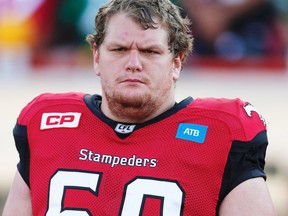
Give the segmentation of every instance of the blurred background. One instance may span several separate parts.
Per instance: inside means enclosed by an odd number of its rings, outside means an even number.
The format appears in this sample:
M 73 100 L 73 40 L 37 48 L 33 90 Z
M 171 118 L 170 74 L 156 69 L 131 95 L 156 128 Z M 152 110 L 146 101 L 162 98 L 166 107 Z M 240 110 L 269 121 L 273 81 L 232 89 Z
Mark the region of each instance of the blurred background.
M 181 8 L 184 16 L 190 17 L 192 21 L 191 28 L 195 39 L 193 53 L 188 58 L 177 87 L 177 99 L 181 100 L 188 95 L 195 97 L 222 97 L 233 98 L 238 97 L 251 102 L 266 118 L 268 125 L 270 145 L 268 149 L 266 170 L 268 177 L 267 181 L 273 201 L 280 216 L 288 215 L 288 148 L 287 144 L 288 136 L 287 129 L 288 113 L 288 4 L 288 0 L 171 0 Z M 78 91 L 90 93 L 101 93 L 99 81 L 93 72 L 91 51 L 85 40 L 86 35 L 94 31 L 94 18 L 99 6 L 107 2 L 109 0 L 0 0 L 0 94 L 1 98 L 0 115 L 0 215 L 16 169 L 18 158 L 11 132 L 21 109 L 37 95 L 43 92 L 55 92 Z

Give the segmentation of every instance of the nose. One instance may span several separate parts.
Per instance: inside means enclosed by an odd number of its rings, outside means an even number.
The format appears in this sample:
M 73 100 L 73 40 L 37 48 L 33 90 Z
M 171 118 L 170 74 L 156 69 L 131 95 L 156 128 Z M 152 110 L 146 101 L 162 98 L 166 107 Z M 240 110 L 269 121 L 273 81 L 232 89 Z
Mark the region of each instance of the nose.
M 129 54 L 128 59 L 126 66 L 126 70 L 132 72 L 138 72 L 142 71 L 142 64 L 140 59 L 139 52 L 138 50 L 131 50 Z

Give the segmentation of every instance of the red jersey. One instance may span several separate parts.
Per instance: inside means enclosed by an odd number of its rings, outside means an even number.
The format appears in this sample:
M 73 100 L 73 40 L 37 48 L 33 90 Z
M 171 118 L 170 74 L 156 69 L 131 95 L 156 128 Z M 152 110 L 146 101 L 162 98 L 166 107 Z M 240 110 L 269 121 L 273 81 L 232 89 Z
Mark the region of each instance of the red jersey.
M 68 93 L 66 94 L 43 94 L 36 98 L 24 108 L 19 116 L 14 131 L 16 146 L 20 156 L 18 169 L 23 178 L 30 188 L 31 192 L 33 215 L 117 215 L 128 216 L 141 215 L 145 216 L 158 215 L 168 216 L 183 215 L 217 215 L 221 202 L 232 189 L 245 180 L 257 177 L 265 177 L 264 168 L 267 143 L 266 128 L 264 120 L 252 105 L 237 99 L 233 100 L 208 98 L 194 100 L 190 97 L 174 105 L 174 107 L 159 116 L 144 123 L 136 124 L 128 124 L 124 122 L 116 122 L 106 117 L 101 111 L 101 95 L 86 95 L 79 93 Z

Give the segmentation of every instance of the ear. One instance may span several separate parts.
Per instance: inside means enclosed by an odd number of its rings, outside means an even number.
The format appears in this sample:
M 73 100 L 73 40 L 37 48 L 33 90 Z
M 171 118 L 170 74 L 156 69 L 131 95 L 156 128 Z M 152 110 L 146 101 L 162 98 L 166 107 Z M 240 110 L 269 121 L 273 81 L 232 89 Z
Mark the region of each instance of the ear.
M 96 75 L 100 76 L 99 63 L 99 56 L 100 58 L 99 54 L 99 50 L 94 42 L 93 47 L 93 67 L 96 74 Z
M 173 80 L 176 81 L 179 79 L 181 70 L 182 70 L 182 64 L 183 56 L 184 58 L 183 52 L 180 52 L 174 57 L 173 62 Z

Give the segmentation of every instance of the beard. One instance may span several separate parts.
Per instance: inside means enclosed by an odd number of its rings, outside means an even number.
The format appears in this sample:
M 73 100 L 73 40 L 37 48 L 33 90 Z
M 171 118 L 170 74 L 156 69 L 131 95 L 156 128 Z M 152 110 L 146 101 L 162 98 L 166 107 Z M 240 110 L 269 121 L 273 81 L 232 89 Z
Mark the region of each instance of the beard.
M 108 105 L 109 108 L 112 114 L 119 119 L 126 119 L 131 120 L 135 122 L 140 122 L 144 119 L 148 118 L 157 108 L 160 104 L 156 101 L 158 100 L 153 99 L 153 96 L 149 94 L 142 94 L 136 95 L 138 94 L 130 95 L 125 94 L 122 92 L 116 91 L 111 95 L 109 95 L 106 91 L 105 95 L 107 99 Z
M 171 90 L 172 92 L 175 84 L 170 81 L 165 81 L 161 84 L 166 87 L 160 87 L 156 89 L 145 92 L 137 93 L 136 90 L 131 89 L 126 92 L 117 90 L 117 88 L 112 90 L 110 89 L 106 91 L 104 90 L 103 92 L 107 101 L 109 110 L 118 120 L 122 120 L 124 122 L 136 123 L 140 123 L 155 117 L 155 112 L 157 116 L 157 114 L 165 102 L 171 98 Z

